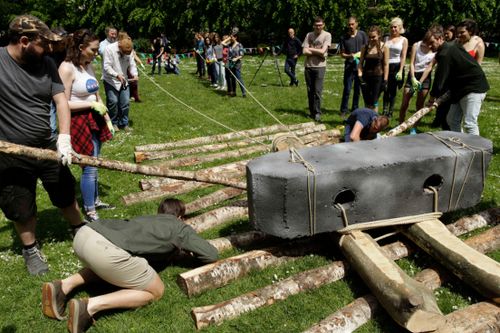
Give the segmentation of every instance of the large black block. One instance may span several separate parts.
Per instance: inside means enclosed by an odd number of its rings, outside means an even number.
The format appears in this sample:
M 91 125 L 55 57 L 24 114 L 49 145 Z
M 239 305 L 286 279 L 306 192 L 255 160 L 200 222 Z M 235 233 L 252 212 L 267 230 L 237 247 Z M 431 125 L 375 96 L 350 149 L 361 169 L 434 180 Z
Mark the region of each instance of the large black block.
M 454 132 L 434 132 L 435 137 L 429 133 L 353 143 L 346 143 L 297 150 L 301 157 L 311 166 L 310 171 L 299 161 L 292 162 L 289 150 L 269 154 L 251 161 L 247 166 L 247 180 L 250 220 L 254 227 L 269 234 L 285 238 L 294 238 L 319 233 L 338 230 L 345 226 L 338 203 L 344 208 L 349 224 L 428 213 L 433 211 L 434 193 L 425 188 L 432 186 L 438 189 L 438 211 L 445 212 L 473 206 L 480 201 L 487 169 L 492 153 L 492 142 L 482 137 Z

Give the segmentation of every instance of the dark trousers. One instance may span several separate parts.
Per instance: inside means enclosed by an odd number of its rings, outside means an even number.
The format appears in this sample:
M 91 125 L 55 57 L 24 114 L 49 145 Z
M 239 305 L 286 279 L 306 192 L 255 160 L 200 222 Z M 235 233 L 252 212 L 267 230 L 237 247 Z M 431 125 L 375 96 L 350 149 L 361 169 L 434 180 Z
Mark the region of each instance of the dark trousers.
M 326 68 L 327 67 L 305 67 L 305 79 L 307 87 L 308 101 L 310 115 L 314 118 L 317 114 L 321 115 L 321 97 L 323 88 L 323 84 Z
M 241 92 L 242 92 L 242 96 L 246 96 L 246 92 L 243 80 L 241 74 L 241 68 L 234 67 L 230 70 L 227 66 L 226 68 L 226 76 L 228 93 L 233 94 L 237 93 L 236 92 L 236 88 L 237 82 L 240 86 Z
M 161 70 L 162 58 L 160 55 L 157 59 L 155 55 L 153 58 L 153 61 L 152 70 L 151 74 L 154 74 L 155 69 L 157 64 L 158 64 L 158 74 L 161 74 Z
M 364 102 L 365 103 L 365 107 L 369 108 L 373 108 L 377 106 L 383 80 L 383 76 L 365 76 L 364 78 L 365 84 L 362 89 Z
M 203 77 L 205 74 L 205 62 L 201 55 L 197 53 L 195 53 L 196 55 L 197 68 L 197 72 L 196 73 L 200 76 L 198 77 Z
M 296 78 L 295 71 L 297 60 L 297 58 L 286 58 L 284 70 L 286 74 L 290 77 L 290 85 L 295 84 L 297 80 Z
M 353 96 L 351 112 L 359 107 L 360 83 L 357 73 L 357 67 L 356 62 L 352 62 L 346 62 L 344 66 L 343 88 L 343 92 L 340 110 L 343 113 L 348 113 L 348 105 L 350 94 L 351 89 L 353 89 Z
M 387 88 L 384 93 L 383 102 L 383 114 L 385 115 L 392 116 L 397 90 L 402 88 L 403 83 L 404 79 L 403 77 L 403 81 L 396 81 L 396 75 L 400 68 L 400 63 L 389 64 L 389 72 L 388 77 Z M 403 75 L 404 77 L 404 70 Z

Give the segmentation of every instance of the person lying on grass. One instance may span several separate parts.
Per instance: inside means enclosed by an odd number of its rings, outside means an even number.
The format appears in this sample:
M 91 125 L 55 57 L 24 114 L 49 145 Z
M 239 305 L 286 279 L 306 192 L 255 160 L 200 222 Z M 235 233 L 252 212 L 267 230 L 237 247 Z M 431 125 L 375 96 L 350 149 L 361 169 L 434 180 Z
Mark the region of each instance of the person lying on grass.
M 202 263 L 210 263 L 216 261 L 218 257 L 217 249 L 195 233 L 194 229 L 180 220 L 184 216 L 185 207 L 182 201 L 174 199 L 164 199 L 158 209 L 158 215 L 136 217 L 130 220 L 101 220 L 90 223 L 81 227 L 76 234 L 73 241 L 73 249 L 85 267 L 79 272 L 65 279 L 44 283 L 42 289 L 42 310 L 45 316 L 60 320 L 66 319 L 65 310 L 69 294 L 76 288 L 91 282 L 106 282 L 122 289 L 106 294 L 86 299 L 69 299 L 68 323 L 67 327 L 70 332 L 85 332 L 94 322 L 93 316 L 102 310 L 134 308 L 143 306 L 162 297 L 165 285 L 150 264 L 168 260 L 178 249 L 193 253 Z

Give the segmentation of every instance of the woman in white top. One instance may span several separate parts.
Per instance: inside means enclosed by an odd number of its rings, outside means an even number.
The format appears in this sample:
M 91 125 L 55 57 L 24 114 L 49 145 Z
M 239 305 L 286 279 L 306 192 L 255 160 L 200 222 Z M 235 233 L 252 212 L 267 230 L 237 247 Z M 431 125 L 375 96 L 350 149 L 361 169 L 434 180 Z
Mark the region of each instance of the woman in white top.
M 99 156 L 101 143 L 113 138 L 113 127 L 105 106 L 102 102 L 99 92 L 99 83 L 95 75 L 94 69 L 91 63 L 94 59 L 98 51 L 99 43 L 98 37 L 85 28 L 73 33 L 69 41 L 66 59 L 59 67 L 59 73 L 65 88 L 65 92 L 72 115 L 71 122 L 71 135 L 72 147 L 77 153 L 92 156 Z M 100 201 L 98 194 L 98 174 L 97 167 L 83 166 L 80 182 L 84 209 L 88 221 L 94 221 L 99 219 L 96 208 L 112 208 L 113 207 Z
M 386 91 L 384 92 L 383 105 L 383 114 L 391 117 L 393 112 L 395 100 L 398 88 L 402 88 L 404 77 L 404 69 L 408 46 L 408 40 L 404 37 L 400 35 L 406 31 L 403 27 L 403 21 L 397 17 L 391 20 L 390 27 L 390 35 L 385 45 L 389 50 L 389 73 Z
M 399 123 L 404 123 L 407 110 L 408 109 L 410 100 L 415 93 L 417 93 L 416 110 L 423 108 L 425 100 L 431 86 L 431 77 L 430 73 L 432 69 L 435 53 L 431 51 L 427 45 L 425 37 L 424 40 L 414 43 L 411 50 L 410 67 L 410 71 L 404 88 L 404 92 L 399 115 Z

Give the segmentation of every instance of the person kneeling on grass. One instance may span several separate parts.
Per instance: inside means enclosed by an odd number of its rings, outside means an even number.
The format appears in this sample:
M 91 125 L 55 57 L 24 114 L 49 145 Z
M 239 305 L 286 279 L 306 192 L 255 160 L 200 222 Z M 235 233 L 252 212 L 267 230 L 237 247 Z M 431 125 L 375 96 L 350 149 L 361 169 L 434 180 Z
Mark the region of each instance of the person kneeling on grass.
M 165 199 L 158 208 L 158 215 L 137 217 L 130 220 L 100 220 L 81 227 L 76 234 L 73 241 L 73 249 L 85 267 L 77 273 L 65 279 L 44 283 L 42 289 L 42 312 L 48 317 L 64 321 L 67 297 L 74 289 L 90 282 L 104 281 L 122 289 L 106 294 L 86 299 L 69 299 L 68 325 L 69 332 L 84 332 L 94 323 L 93 316 L 99 311 L 122 308 L 137 308 L 160 299 L 164 291 L 164 284 L 154 269 L 150 266 L 153 262 L 166 261 L 179 249 L 191 252 L 204 263 L 211 263 L 218 259 L 217 250 L 209 243 L 198 235 L 191 227 L 180 220 L 184 215 L 185 207 L 181 200 Z
M 378 113 L 371 109 L 365 108 L 359 108 L 352 112 L 350 116 L 345 120 L 346 125 L 345 126 L 344 141 L 347 142 L 365 140 L 371 140 L 376 138 L 378 133 L 388 127 L 389 123 L 389 118 L 386 116 L 380 116 Z

